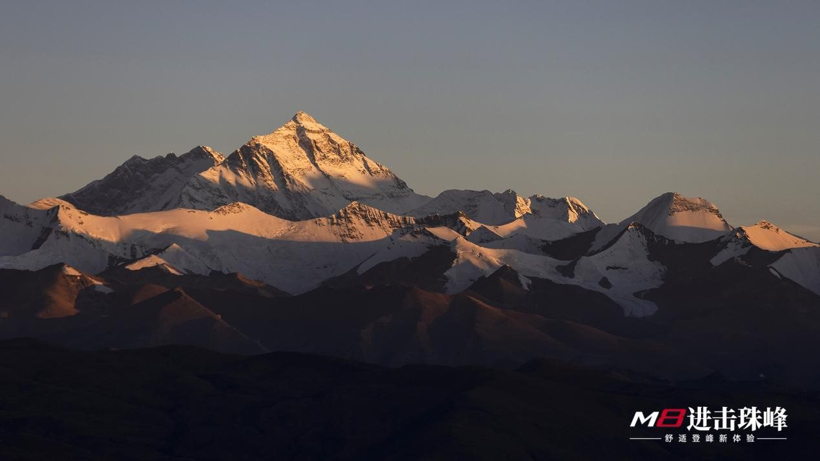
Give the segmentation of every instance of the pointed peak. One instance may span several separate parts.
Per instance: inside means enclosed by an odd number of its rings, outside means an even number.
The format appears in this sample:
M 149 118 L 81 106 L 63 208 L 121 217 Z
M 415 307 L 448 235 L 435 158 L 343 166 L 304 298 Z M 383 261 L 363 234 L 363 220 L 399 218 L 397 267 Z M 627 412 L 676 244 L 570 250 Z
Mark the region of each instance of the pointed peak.
M 629 234 L 640 235 L 647 239 L 662 240 L 668 241 L 671 240 L 662 235 L 658 234 L 644 224 L 640 222 L 636 221 L 632 221 L 624 230 L 622 234 L 625 235 Z
M 318 123 L 312 116 L 305 112 L 300 110 L 292 117 L 292 121 L 293 121 L 299 124 L 304 124 L 309 123 L 316 124 Z
M 486 282 L 499 281 L 503 280 L 511 283 L 520 288 L 524 288 L 524 284 L 520 273 L 511 266 L 507 264 L 504 264 L 488 276 L 482 276 L 482 282 Z M 479 285 L 479 281 L 477 281 L 473 286 Z
M 639 222 L 635 221 L 631 221 L 626 227 L 626 231 L 640 231 L 647 230 L 646 226 L 645 226 Z
M 136 164 L 140 164 L 148 162 L 149 160 L 145 158 L 138 155 L 133 155 L 125 161 L 123 165 L 128 166 L 130 166 Z M 157 157 L 161 159 L 162 156 Z
M 353 200 L 344 207 L 341 209 L 368 209 L 372 207 L 370 207 L 358 201 Z
M 299 111 L 286 123 L 268 134 L 254 136 L 246 145 L 265 144 L 277 143 L 284 139 L 292 138 L 294 134 L 301 129 L 308 132 L 317 133 L 333 133 L 328 128 L 321 124 L 304 111 Z M 229 158 L 233 157 L 240 151 L 235 151 Z
M 727 222 L 714 204 L 700 197 L 693 198 L 685 197 L 678 193 L 668 192 L 655 198 L 635 214 L 621 222 L 620 226 L 626 226 L 632 221 L 640 223 L 656 234 L 680 243 L 701 243 L 723 237 L 734 228 Z
M 496 241 L 503 239 L 502 237 L 485 226 L 482 226 L 470 233 L 466 239 L 472 243 L 481 244 Z
M 531 202 L 544 204 L 552 207 L 561 206 L 566 206 L 572 208 L 574 207 L 584 211 L 590 211 L 588 207 L 583 202 L 577 198 L 569 196 L 554 198 L 547 197 L 541 194 L 536 194 L 529 198 Z
M 361 237 L 361 229 L 364 227 L 388 229 L 392 229 L 407 228 L 416 224 L 416 220 L 411 217 L 397 215 L 369 206 L 357 201 L 353 201 L 343 208 L 331 216 L 324 218 L 319 218 L 314 222 L 323 223 L 327 223 L 333 225 L 339 225 L 341 230 L 343 239 L 351 239 L 355 240 Z
M 302 111 L 298 111 L 292 118 L 290 122 L 283 127 L 300 127 L 308 131 L 315 132 L 329 132 L 330 130 L 315 119 L 310 115 Z
M 361 214 L 362 212 L 371 213 L 382 214 L 386 216 L 392 214 L 375 208 L 358 201 L 352 201 L 347 205 L 343 208 L 338 211 L 334 216 L 343 216 L 352 214 Z
M 185 154 L 180 157 L 188 157 L 208 159 L 213 159 L 215 163 L 220 163 L 224 160 L 224 156 L 220 153 L 209 147 L 208 146 L 198 145 Z
M 2 195 L 0 195 L 0 204 L 4 204 L 17 205 L 17 203 L 10 199 Z
M 562 199 L 565 201 L 570 205 L 573 206 L 578 207 L 584 210 L 589 210 L 589 208 L 579 199 L 574 197 L 568 196 L 567 196 Z
M 185 250 L 176 243 L 172 243 L 172 244 L 165 248 L 161 253 L 178 252 L 185 252 Z
M 715 215 L 723 221 L 723 217 L 715 204 L 701 197 L 686 197 L 679 193 L 675 192 L 667 192 L 650 201 L 644 209 L 651 209 L 660 211 L 661 209 L 666 208 L 667 213 L 670 217 L 678 213 L 685 212 L 704 212 Z
M 752 226 L 753 227 L 758 227 L 763 229 L 772 230 L 770 229 L 779 230 L 779 227 L 770 222 L 766 220 L 761 220 Z
M 584 230 L 590 230 L 604 225 L 603 221 L 579 199 L 572 197 L 550 198 L 540 194 L 529 197 L 530 206 L 532 214 L 536 216 L 556 219 L 579 225 Z
M 683 195 L 677 192 L 672 191 L 668 191 L 668 192 L 663 193 L 654 199 L 656 200 L 665 199 L 670 200 L 681 199 L 686 198 Z
M 742 226 L 733 234 L 734 238 L 749 242 L 759 248 L 769 251 L 780 251 L 793 248 L 812 247 L 816 247 L 820 245 L 797 235 L 791 233 L 766 220 L 762 220 L 751 226 Z
M 670 192 L 663 195 L 672 198 L 672 204 L 690 204 L 701 207 L 710 208 L 716 208 L 716 206 L 711 202 L 701 197 L 686 197 L 679 193 L 675 192 Z

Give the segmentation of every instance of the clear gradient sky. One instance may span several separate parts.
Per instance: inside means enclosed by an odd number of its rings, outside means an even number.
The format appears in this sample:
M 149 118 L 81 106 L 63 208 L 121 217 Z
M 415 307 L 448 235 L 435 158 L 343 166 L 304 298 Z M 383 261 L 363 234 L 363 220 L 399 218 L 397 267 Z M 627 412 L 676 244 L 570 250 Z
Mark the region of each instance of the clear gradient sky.
M 417 191 L 431 196 L 447 188 L 514 190 L 526 195 L 577 196 L 607 221 L 620 221 L 665 190 L 711 199 L 733 225 L 750 224 L 764 218 L 816 241 L 820 235 L 820 1 L 582 1 L 426 2 L 98 1 L 3 1 L 0 11 L 0 194 L 22 203 L 71 191 L 105 175 L 132 155 L 151 157 L 171 152 L 182 153 L 201 143 L 227 154 L 255 135 L 270 132 L 303 109 L 394 171 Z

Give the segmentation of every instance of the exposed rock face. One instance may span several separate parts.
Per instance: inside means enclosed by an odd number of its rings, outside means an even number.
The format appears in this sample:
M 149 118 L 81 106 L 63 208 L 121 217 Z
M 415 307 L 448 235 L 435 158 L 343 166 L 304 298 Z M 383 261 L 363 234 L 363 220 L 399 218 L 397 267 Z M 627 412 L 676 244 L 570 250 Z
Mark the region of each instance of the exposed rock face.
M 149 159 L 134 156 L 101 180 L 94 181 L 79 190 L 60 197 L 81 209 L 97 215 L 107 216 L 172 209 L 180 206 L 180 194 L 187 181 L 202 172 L 224 161 L 224 157 L 219 153 L 206 146 L 198 146 L 182 156 L 170 154 Z
M 149 160 L 133 157 L 106 177 L 62 198 L 88 212 L 105 216 L 182 208 L 210 210 L 235 202 L 244 202 L 275 216 L 291 220 L 301 220 L 331 215 L 355 200 L 392 213 L 402 213 L 426 203 L 430 198 L 416 193 L 387 168 L 367 157 L 357 146 L 334 133 L 304 112 L 299 112 L 287 123 L 270 134 L 255 137 L 226 158 L 206 147 L 199 147 L 180 157 L 171 154 Z
M 335 232 L 343 242 L 357 241 L 365 237 L 365 231 L 372 229 L 377 229 L 389 235 L 394 230 L 411 228 L 416 225 L 416 220 L 411 217 L 396 215 L 363 205 L 358 202 L 354 202 L 327 219 L 327 225 L 333 228 Z
M 591 210 L 578 199 L 573 197 L 549 198 L 542 195 L 534 195 L 528 199 L 530 209 L 532 214 L 542 217 L 557 219 L 563 221 L 576 225 L 585 231 L 597 228 L 604 225 L 603 221 Z
M 410 212 L 412 216 L 421 217 L 433 215 L 446 215 L 458 212 L 462 212 L 471 219 L 485 224 L 500 225 L 511 221 L 530 212 L 529 205 L 524 199 L 520 197 L 513 191 L 509 190 L 503 193 L 493 193 L 487 190 L 480 191 L 466 190 L 448 190 L 443 192 L 426 204 Z

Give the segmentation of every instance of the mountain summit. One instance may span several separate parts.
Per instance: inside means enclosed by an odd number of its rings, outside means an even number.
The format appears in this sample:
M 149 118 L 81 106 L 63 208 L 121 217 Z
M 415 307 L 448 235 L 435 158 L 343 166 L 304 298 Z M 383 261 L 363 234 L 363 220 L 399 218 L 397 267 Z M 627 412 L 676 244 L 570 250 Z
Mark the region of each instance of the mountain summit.
M 292 117 L 292 121 L 303 126 L 316 125 L 320 129 L 327 129 L 327 128 L 318 123 L 312 116 L 305 112 L 300 110 Z
M 446 190 L 423 206 L 409 212 L 413 216 L 422 217 L 434 214 L 445 215 L 461 211 L 473 220 L 489 225 L 503 225 L 529 215 L 553 219 L 578 225 L 583 231 L 599 227 L 604 224 L 596 215 L 579 200 L 572 197 L 556 198 L 548 198 L 541 195 L 534 195 L 528 198 L 519 195 L 514 191 L 510 189 L 500 193 L 493 193 L 487 190 L 480 191 L 466 190 Z
M 226 158 L 207 148 L 199 147 L 180 157 L 171 154 L 149 160 L 135 156 L 106 177 L 62 198 L 80 208 L 101 215 L 109 215 L 164 210 L 182 207 L 209 210 L 234 202 L 244 202 L 276 216 L 292 220 L 299 220 L 331 215 L 355 200 L 392 213 L 402 213 L 428 202 L 428 197 L 417 194 L 387 168 L 369 158 L 354 144 L 342 138 L 301 110 L 287 123 L 269 134 L 254 137 Z
M 172 153 L 150 159 L 134 156 L 101 180 L 95 180 L 79 190 L 65 195 L 60 198 L 88 212 L 106 216 L 172 209 L 180 206 L 180 193 L 186 182 L 198 174 L 225 161 L 223 155 L 206 146 L 198 146 L 180 157 Z

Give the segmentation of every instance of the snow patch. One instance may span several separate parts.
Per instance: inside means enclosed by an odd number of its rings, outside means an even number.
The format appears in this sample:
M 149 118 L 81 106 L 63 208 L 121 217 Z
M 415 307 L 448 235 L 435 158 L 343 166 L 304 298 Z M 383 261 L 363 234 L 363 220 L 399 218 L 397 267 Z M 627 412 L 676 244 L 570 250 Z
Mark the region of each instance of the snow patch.
M 774 268 L 779 274 L 820 295 L 820 248 L 816 247 L 799 248 L 791 249 L 776 261 L 770 265 L 770 268 Z

